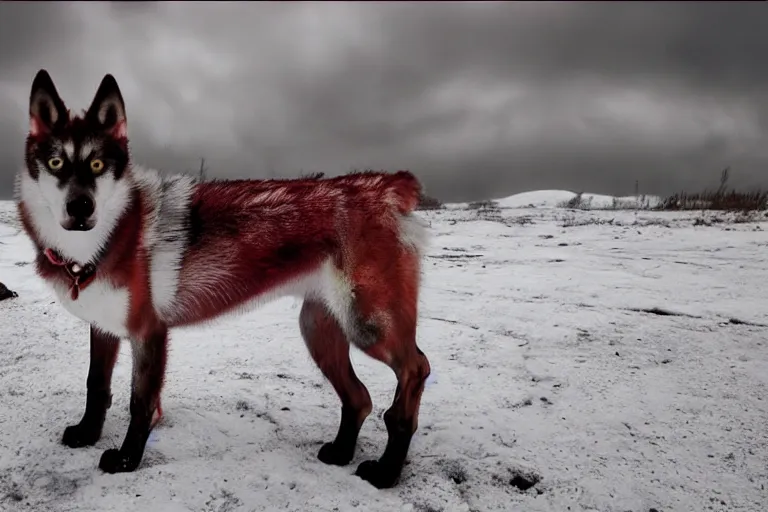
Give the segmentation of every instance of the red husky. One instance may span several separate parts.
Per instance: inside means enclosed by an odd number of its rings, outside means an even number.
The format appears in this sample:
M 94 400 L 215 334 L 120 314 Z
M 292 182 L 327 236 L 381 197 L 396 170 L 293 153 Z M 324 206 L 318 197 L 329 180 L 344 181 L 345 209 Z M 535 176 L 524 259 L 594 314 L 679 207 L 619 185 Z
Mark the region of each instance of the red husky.
M 190 176 L 166 176 L 130 164 L 124 102 L 114 77 L 105 75 L 88 110 L 80 117 L 70 115 L 46 70 L 40 70 L 33 81 L 30 98 L 30 130 L 26 141 L 25 166 L 17 181 L 18 210 L 24 227 L 37 249 L 36 268 L 69 312 L 90 324 L 90 361 L 85 412 L 79 424 L 65 428 L 62 441 L 69 447 L 93 446 L 100 437 L 106 412 L 111 404 L 111 378 L 120 338 L 130 339 L 133 356 L 130 423 L 121 448 L 105 450 L 98 466 L 109 473 L 134 471 L 140 463 L 150 431 L 161 415 L 160 396 L 164 378 L 169 328 L 198 323 L 287 293 L 305 298 L 299 319 L 300 331 L 316 363 L 333 386 L 342 402 L 340 426 L 336 438 L 319 449 L 318 458 L 326 464 L 347 465 L 353 457 L 359 431 L 372 408 L 370 395 L 355 373 L 349 359 L 349 344 L 392 367 L 399 381 L 393 403 L 384 416 L 389 438 L 381 459 L 362 462 L 355 473 L 378 488 L 392 487 L 398 480 L 417 422 L 420 400 L 431 366 L 415 342 L 421 254 L 427 237 L 423 224 L 412 214 L 420 195 L 420 184 L 410 172 L 360 173 L 327 179 L 241 180 L 196 183 Z

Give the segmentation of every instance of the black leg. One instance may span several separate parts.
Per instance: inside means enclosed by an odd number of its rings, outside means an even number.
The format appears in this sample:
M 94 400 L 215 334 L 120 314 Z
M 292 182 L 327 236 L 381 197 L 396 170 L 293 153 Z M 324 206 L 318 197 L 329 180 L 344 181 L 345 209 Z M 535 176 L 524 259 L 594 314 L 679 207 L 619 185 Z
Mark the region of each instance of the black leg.
M 408 453 L 412 438 L 418 427 L 418 413 L 425 382 L 430 373 L 429 363 L 425 355 L 416 347 L 415 354 L 403 362 L 396 372 L 398 376 L 398 384 L 392 406 L 384 413 L 384 420 L 388 434 L 388 441 L 383 454 L 378 460 L 370 460 L 362 462 L 358 467 L 356 474 L 379 489 L 393 487 L 399 479 Z
M 355 474 L 380 489 L 393 487 L 398 480 L 404 464 L 415 429 L 415 419 L 400 416 L 401 413 L 395 405 L 384 413 L 384 420 L 388 435 L 388 441 L 384 452 L 379 460 L 370 460 L 362 462 L 358 467 Z M 396 405 L 402 389 L 398 385 Z
M 341 420 L 335 441 L 326 443 L 322 446 L 318 453 L 318 459 L 322 462 L 326 464 L 342 466 L 349 464 L 353 458 L 360 429 L 362 425 L 360 418 L 368 415 L 366 410 L 361 411 L 347 405 L 342 407 Z
M 351 363 L 349 355 L 349 345 L 338 323 L 324 304 L 306 299 L 300 314 L 300 330 L 311 355 L 320 369 L 333 386 L 342 403 L 341 421 L 335 440 L 322 446 L 316 456 L 323 463 L 340 466 L 348 464 L 353 458 L 360 428 L 372 409 L 370 396 L 365 386 L 357 377 Z
M 156 329 L 144 339 L 132 342 L 133 360 L 133 374 L 130 406 L 131 420 L 121 448 L 105 450 L 98 466 L 107 473 L 130 472 L 136 469 L 141 462 L 148 437 L 152 428 L 152 417 L 159 404 L 160 392 L 163 384 L 166 362 L 167 328 L 163 326 Z
M 90 331 L 90 362 L 87 380 L 87 395 L 85 412 L 79 424 L 70 426 L 65 429 L 62 439 L 63 444 L 69 447 L 74 448 L 93 445 L 99 440 L 107 411 L 111 404 L 111 382 L 113 369 L 117 359 L 120 341 L 118 337 L 111 335 L 91 326 Z

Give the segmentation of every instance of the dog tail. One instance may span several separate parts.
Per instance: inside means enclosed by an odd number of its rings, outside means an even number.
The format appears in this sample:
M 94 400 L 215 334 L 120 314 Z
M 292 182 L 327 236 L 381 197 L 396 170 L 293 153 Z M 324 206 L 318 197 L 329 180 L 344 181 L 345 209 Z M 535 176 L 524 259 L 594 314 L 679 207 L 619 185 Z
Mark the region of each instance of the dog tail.
M 420 255 L 424 253 L 429 243 L 430 238 L 424 220 L 413 214 L 422 199 L 422 186 L 418 179 L 409 171 L 401 170 L 391 175 L 387 188 L 388 202 L 393 205 L 397 213 L 399 237 L 402 244 Z
M 419 180 L 410 171 L 400 170 L 390 175 L 387 185 L 387 198 L 389 203 L 392 204 L 401 215 L 406 215 L 415 210 L 419 203 L 422 195 L 422 186 Z

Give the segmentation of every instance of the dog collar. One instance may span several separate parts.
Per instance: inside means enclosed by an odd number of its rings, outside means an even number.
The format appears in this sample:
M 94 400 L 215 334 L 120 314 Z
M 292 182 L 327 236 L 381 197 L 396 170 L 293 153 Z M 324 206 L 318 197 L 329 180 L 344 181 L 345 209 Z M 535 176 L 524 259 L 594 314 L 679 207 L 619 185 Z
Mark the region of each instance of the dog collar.
M 44 253 L 50 263 L 56 266 L 64 268 L 68 275 L 71 281 L 69 290 L 73 301 L 78 299 L 80 291 L 86 287 L 93 279 L 96 272 L 96 268 L 93 264 L 89 263 L 83 266 L 71 261 L 66 261 L 58 252 L 50 248 L 46 248 Z

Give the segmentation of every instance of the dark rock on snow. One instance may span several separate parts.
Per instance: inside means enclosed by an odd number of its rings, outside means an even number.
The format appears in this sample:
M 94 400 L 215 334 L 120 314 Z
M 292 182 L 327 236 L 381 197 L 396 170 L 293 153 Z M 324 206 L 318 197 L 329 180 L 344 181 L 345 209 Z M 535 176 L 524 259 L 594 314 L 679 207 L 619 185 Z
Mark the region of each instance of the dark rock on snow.
M 8 289 L 3 283 L 0 283 L 0 301 L 7 299 L 19 297 L 17 293 L 13 291 Z

